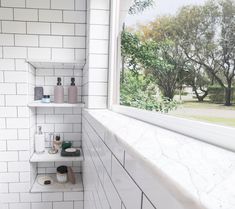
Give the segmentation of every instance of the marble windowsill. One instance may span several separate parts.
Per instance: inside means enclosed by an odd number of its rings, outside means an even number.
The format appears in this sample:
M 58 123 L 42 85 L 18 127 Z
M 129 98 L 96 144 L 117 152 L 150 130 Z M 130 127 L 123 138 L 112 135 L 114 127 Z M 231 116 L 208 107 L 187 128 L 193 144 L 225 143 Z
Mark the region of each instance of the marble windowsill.
M 136 159 L 158 178 L 159 178 L 168 191 L 183 205 L 188 209 L 230 209 L 235 208 L 235 153 L 226 150 L 191 138 L 135 119 L 107 110 L 86 110 L 89 114 L 103 126 L 115 135 L 120 145 L 128 152 L 135 156 Z

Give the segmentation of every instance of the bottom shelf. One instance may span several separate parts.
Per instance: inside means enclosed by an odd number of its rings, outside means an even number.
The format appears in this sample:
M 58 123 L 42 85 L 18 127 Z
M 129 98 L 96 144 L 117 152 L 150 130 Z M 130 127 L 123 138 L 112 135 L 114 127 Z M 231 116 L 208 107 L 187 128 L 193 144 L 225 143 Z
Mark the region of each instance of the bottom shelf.
M 76 179 L 76 184 L 72 184 L 71 182 L 63 183 L 65 184 L 59 183 L 57 182 L 56 178 L 56 174 L 38 174 L 32 186 L 31 191 L 32 193 L 43 192 L 61 192 L 78 191 L 83 191 L 83 186 L 82 181 L 81 174 L 76 173 L 75 175 Z M 38 183 L 38 178 L 45 175 L 50 176 L 53 180 L 53 184 L 51 185 L 42 185 Z

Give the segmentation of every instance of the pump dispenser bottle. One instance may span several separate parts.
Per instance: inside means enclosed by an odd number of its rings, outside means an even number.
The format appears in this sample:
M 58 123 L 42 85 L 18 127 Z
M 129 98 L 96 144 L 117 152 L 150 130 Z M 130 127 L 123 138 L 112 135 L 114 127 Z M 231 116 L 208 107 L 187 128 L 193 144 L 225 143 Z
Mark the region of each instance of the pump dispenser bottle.
M 42 127 L 40 126 L 38 126 L 38 130 L 36 134 L 35 135 L 35 152 L 38 153 L 43 153 L 45 150 L 45 141 L 44 136 L 42 132 Z
M 74 104 L 77 103 L 77 87 L 75 85 L 75 78 L 71 78 L 71 84 L 68 90 L 68 103 Z
M 63 103 L 64 101 L 64 89 L 61 83 L 61 79 L 59 76 L 57 79 L 57 86 L 54 87 L 54 103 Z

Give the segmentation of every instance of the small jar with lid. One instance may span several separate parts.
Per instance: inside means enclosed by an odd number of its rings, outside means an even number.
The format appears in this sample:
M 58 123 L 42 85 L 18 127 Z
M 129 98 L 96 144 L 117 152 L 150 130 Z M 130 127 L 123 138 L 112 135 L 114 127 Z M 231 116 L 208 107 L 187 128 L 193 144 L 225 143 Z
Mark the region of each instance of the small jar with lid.
M 43 95 L 42 102 L 45 103 L 50 103 L 50 95 Z
M 66 183 L 68 180 L 68 171 L 67 166 L 61 166 L 57 167 L 57 175 L 56 173 L 57 181 L 60 183 Z

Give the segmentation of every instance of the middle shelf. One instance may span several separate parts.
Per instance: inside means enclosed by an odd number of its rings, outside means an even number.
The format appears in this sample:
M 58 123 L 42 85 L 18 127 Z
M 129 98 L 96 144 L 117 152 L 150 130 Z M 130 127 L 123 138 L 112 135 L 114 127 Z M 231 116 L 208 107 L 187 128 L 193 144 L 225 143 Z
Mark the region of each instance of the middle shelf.
M 59 152 L 55 154 L 50 154 L 48 153 L 48 149 L 46 149 L 44 153 L 39 153 L 41 154 L 35 153 L 34 152 L 30 159 L 30 162 L 34 163 L 41 162 L 74 162 L 83 161 L 83 154 L 81 148 L 80 150 L 81 156 L 75 157 L 64 157 L 60 155 L 60 152 Z

